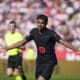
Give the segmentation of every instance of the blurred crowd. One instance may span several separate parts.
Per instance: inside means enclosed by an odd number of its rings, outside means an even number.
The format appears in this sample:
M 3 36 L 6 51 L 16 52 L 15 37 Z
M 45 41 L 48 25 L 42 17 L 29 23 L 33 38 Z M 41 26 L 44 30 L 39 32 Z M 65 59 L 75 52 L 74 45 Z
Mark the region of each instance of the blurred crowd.
M 80 46 L 80 0 L 0 0 L 0 45 L 3 45 L 4 43 L 3 36 L 6 31 L 9 30 L 9 26 L 8 24 L 10 20 L 15 20 L 17 24 L 18 27 L 17 27 L 20 32 L 25 36 L 29 34 L 30 30 L 35 27 L 36 27 L 35 20 L 35 19 L 38 14 L 42 14 L 42 13 L 47 15 L 49 17 L 49 21 L 47 27 L 54 30 L 63 38 L 71 44 L 76 46 Z M 29 47 L 34 45 L 34 43 L 28 43 L 30 44 L 26 46 L 30 46 Z

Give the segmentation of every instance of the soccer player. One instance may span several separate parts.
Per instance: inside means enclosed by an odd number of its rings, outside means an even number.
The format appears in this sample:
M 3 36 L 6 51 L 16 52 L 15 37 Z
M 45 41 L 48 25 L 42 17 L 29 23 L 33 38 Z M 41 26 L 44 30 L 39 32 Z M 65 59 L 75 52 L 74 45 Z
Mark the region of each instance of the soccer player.
M 8 60 L 7 73 L 8 76 L 14 76 L 12 75 L 16 76 L 16 80 L 26 80 L 26 78 L 23 72 L 22 65 L 22 61 L 21 48 L 14 48 L 7 51 L 7 52 L 9 56 Z M 11 25 L 9 27 L 10 31 L 9 32 L 5 34 L 4 39 L 5 39 L 5 43 L 7 47 L 13 45 L 15 43 L 20 41 L 24 39 L 21 33 L 17 31 L 16 30 L 16 26 L 17 28 L 15 21 L 11 21 L 9 25 Z
M 1 50 L 5 51 L 13 48 L 15 48 L 19 47 L 23 45 L 29 41 L 34 40 L 36 44 L 37 48 L 37 52 L 36 67 L 36 73 L 35 71 L 36 80 L 50 80 L 52 72 L 54 68 L 54 67 L 57 63 L 57 61 L 55 51 L 55 46 L 56 42 L 57 42 L 64 45 L 65 46 L 73 50 L 78 51 L 79 51 L 79 49 L 71 45 L 62 39 L 55 31 L 51 30 L 50 30 L 46 27 L 48 22 L 48 17 L 46 15 L 42 14 L 41 14 L 37 16 L 36 20 L 37 28 L 32 29 L 29 36 L 25 36 L 27 37 L 23 40 L 17 43 L 12 46 L 6 47 Z

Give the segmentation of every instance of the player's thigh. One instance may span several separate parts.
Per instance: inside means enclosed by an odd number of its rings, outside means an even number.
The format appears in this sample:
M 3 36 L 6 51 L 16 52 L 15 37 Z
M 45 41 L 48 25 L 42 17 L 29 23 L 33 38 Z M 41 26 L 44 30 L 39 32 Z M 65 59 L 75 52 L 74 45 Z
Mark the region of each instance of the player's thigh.
M 20 70 L 22 69 L 22 57 L 23 56 L 19 55 L 15 57 L 15 67 L 14 72 L 16 76 L 20 74 Z
M 14 63 L 13 62 L 13 58 L 9 56 L 7 64 L 7 67 L 6 72 L 8 76 L 12 75 L 13 73 Z
M 14 62 L 15 60 L 16 59 L 12 56 L 9 56 L 7 63 L 7 68 L 12 68 L 12 70 L 15 66 Z
M 43 65 L 38 63 L 37 62 L 36 67 L 35 71 L 36 69 L 35 74 L 36 80 L 37 80 L 42 71 L 43 67 Z
M 15 62 L 15 68 L 17 69 L 21 69 L 22 67 L 22 57 L 23 56 L 19 55 L 17 57 L 16 55 Z
M 51 77 L 54 67 L 52 64 L 44 64 L 43 67 L 43 69 L 40 75 L 46 79 L 44 80 L 49 80 Z
M 43 78 L 43 80 L 49 80 L 52 74 L 54 66 L 52 64 L 44 63 L 45 64 L 40 64 L 38 65 L 36 71 L 37 69 L 36 74 L 36 79 Z M 41 76 L 41 77 L 40 78 L 40 76 Z

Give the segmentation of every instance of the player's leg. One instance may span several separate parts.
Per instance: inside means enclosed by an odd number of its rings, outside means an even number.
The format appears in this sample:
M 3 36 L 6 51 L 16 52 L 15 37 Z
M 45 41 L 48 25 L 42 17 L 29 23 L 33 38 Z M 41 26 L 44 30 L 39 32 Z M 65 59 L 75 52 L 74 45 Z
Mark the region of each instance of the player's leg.
M 13 64 L 13 60 L 11 59 L 14 59 L 10 56 L 9 56 L 8 60 L 7 64 L 8 62 L 7 66 L 7 70 L 6 71 L 7 75 L 11 77 L 12 75 L 13 77 L 13 69 L 14 65 Z
M 36 75 L 36 80 L 45 80 L 45 79 L 42 75 L 41 77 L 42 68 L 43 68 L 42 64 L 40 65 L 41 64 L 36 64 L 36 70 L 35 77 Z
M 23 80 L 27 80 L 23 70 L 22 68 L 20 69 L 19 70 L 20 74 L 23 79 Z
M 20 55 L 16 56 L 16 57 L 15 61 L 16 59 L 15 64 L 15 68 L 18 69 L 18 73 L 19 71 L 18 76 L 19 74 L 22 78 L 22 80 L 27 80 L 22 67 L 22 55 Z M 16 72 L 17 74 L 17 71 Z
M 53 67 L 55 67 L 51 64 L 49 64 L 45 63 L 47 64 L 44 63 L 42 64 L 37 67 L 38 69 L 37 68 L 38 72 L 37 79 L 35 80 L 50 80 L 53 70 Z
M 19 69 L 15 69 L 14 71 L 15 77 L 16 80 L 23 80 L 20 74 Z

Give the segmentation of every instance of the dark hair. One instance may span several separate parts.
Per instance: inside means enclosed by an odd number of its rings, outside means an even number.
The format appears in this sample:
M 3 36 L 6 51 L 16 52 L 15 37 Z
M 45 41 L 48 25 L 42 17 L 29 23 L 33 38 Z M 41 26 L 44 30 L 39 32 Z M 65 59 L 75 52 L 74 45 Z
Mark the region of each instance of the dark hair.
M 48 17 L 47 16 L 43 14 L 39 14 L 36 19 L 41 19 L 45 22 L 45 26 L 48 22 Z
M 15 21 L 11 21 L 8 23 L 13 24 L 14 24 L 14 27 L 16 27 L 16 22 Z

